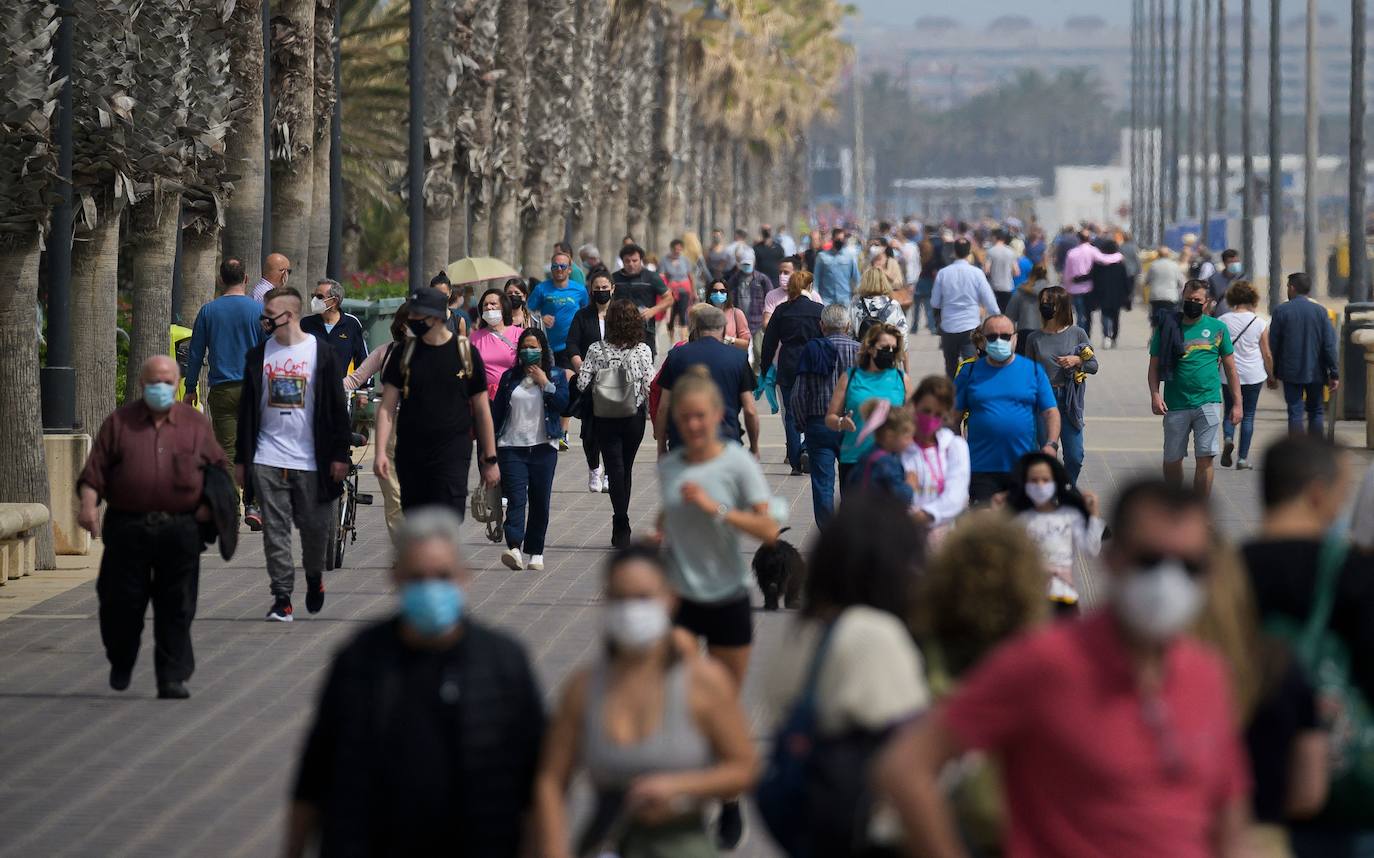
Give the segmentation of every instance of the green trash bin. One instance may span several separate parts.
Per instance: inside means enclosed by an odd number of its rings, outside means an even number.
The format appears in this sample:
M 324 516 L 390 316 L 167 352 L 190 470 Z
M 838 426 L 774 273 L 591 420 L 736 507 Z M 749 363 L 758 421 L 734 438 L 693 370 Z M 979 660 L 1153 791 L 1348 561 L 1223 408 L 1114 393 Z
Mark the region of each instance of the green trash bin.
M 390 326 L 398 308 L 405 302 L 404 298 L 387 298 L 375 300 L 366 300 L 345 298 L 342 303 L 343 311 L 356 316 L 362 324 L 364 330 L 369 351 L 391 340 Z

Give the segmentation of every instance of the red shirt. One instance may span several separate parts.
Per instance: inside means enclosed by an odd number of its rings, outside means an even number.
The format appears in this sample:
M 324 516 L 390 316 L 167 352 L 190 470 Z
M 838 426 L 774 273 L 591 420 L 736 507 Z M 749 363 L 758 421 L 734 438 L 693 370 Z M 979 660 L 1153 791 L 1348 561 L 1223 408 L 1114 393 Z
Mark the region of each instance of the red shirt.
M 228 460 L 215 439 L 208 419 L 194 408 L 179 402 L 174 403 L 160 427 L 154 420 L 153 413 L 141 399 L 118 408 L 106 418 L 94 442 L 91 453 L 78 479 L 78 485 L 90 485 L 112 510 L 135 513 L 155 512 L 182 513 L 194 511 L 200 502 L 203 486 L 202 466 L 208 463 L 224 467 Z
M 1152 707 L 1140 692 L 1114 616 L 1100 611 L 1076 622 L 1065 622 L 1006 644 L 981 663 L 941 708 L 939 718 L 966 748 L 988 750 L 1000 759 L 1009 816 L 1007 856 L 1077 858 L 1206 858 L 1212 853 L 1210 836 L 1220 809 L 1248 794 L 1248 765 L 1235 724 L 1226 673 L 1219 658 L 1195 640 L 1179 639 L 1166 650 L 1162 692 Z

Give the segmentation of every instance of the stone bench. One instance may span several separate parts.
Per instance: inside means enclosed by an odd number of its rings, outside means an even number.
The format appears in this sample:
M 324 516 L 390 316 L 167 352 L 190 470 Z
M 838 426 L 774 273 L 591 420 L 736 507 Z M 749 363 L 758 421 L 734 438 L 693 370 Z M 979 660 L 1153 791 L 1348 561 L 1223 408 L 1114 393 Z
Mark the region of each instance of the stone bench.
M 49 511 L 44 505 L 35 503 L 0 503 L 0 584 L 33 573 L 36 559 L 36 547 L 40 528 L 49 522 Z

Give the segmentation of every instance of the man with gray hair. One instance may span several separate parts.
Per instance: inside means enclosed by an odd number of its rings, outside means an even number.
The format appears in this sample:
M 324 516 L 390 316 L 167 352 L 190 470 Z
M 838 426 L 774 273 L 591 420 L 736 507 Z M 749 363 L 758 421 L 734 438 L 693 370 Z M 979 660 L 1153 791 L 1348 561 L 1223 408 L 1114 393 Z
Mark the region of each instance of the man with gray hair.
M 723 343 L 726 315 L 719 309 L 702 303 L 693 307 L 689 315 L 689 342 L 668 351 L 658 377 L 662 394 L 654 423 L 654 432 L 660 456 L 681 442 L 670 416 L 671 391 L 677 380 L 693 366 L 704 365 L 719 389 L 724 408 L 720 434 L 723 439 L 742 443 L 739 413 L 744 412 L 744 428 L 748 433 L 750 450 L 757 458 L 759 450 L 759 421 L 753 393 L 756 381 L 747 355 L 739 349 Z
M 600 267 L 604 267 L 599 249 L 593 243 L 584 243 L 577 250 L 578 257 L 584 270 L 589 275 L 593 269 Z
M 756 259 L 755 250 L 743 243 L 736 252 L 736 269 L 728 283 L 729 293 L 733 306 L 739 308 L 745 315 L 751 335 L 751 353 L 756 365 L 762 373 L 766 368 L 760 365 L 764 324 L 762 322 L 767 295 L 775 286 L 769 276 L 755 269 Z
M 822 337 L 810 340 L 803 349 L 799 358 L 787 410 L 794 427 L 803 433 L 809 462 L 814 517 L 817 525 L 822 525 L 833 515 L 836 467 L 843 434 L 827 427 L 824 419 L 839 378 L 854 366 L 860 345 L 849 333 L 851 321 L 849 308 L 845 304 L 833 303 L 824 307 L 821 313 Z
M 337 366 L 342 373 L 340 379 L 362 365 L 368 354 L 363 326 L 358 318 L 342 311 L 343 289 L 340 282 L 327 278 L 320 278 L 312 292 L 309 309 L 312 314 L 301 319 L 300 324 L 302 331 L 319 337 L 330 345 L 338 359 Z
M 363 630 L 334 657 L 297 770 L 290 811 L 286 855 L 300 858 L 311 840 L 319 839 L 321 854 L 352 852 L 361 844 L 383 844 L 393 854 L 418 855 L 453 853 L 455 831 L 463 833 L 463 855 L 516 855 L 519 851 L 545 726 L 542 698 L 526 653 L 517 639 L 470 619 L 465 589 L 471 578 L 460 552 L 460 518 L 446 507 L 422 507 L 411 511 L 398 531 L 397 555 L 392 575 L 398 594 L 398 613 Z

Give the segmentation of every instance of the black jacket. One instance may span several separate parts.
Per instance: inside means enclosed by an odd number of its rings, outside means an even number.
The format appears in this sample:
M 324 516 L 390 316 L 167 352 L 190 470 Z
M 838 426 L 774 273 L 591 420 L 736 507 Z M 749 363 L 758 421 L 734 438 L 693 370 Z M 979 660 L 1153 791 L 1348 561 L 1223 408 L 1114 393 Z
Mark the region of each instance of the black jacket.
M 343 387 L 339 380 L 342 376 L 334 350 L 324 339 L 317 336 L 317 370 L 314 376 L 314 440 L 317 476 L 322 498 L 335 499 L 342 495 L 342 483 L 331 479 L 330 466 L 333 462 L 351 462 L 351 429 Z M 237 428 L 236 463 L 248 465 L 253 462 L 261 419 L 260 410 L 265 342 L 251 349 L 247 355 Z
M 580 308 L 571 320 L 569 330 L 567 334 L 565 350 L 568 357 L 577 356 L 583 358 L 592 344 L 601 340 L 602 336 L 597 312 L 598 306 L 594 302 L 586 307 Z
M 301 328 L 304 332 L 321 338 L 331 346 L 337 359 L 337 370 L 340 379 L 352 369 L 359 367 L 369 354 L 362 323 L 355 316 L 341 312 L 339 320 L 331 330 L 326 330 L 323 315 L 307 316 L 301 319 Z
M 233 478 L 225 468 L 207 464 L 203 467 L 204 477 L 202 500 L 210 509 L 211 521 L 200 524 L 202 551 L 212 542 L 218 541 L 220 554 L 225 561 L 231 560 L 236 550 L 239 526 L 239 496 Z
M 795 379 L 797 365 L 802 350 L 807 342 L 822 335 L 821 320 L 822 305 L 804 296 L 778 305 L 770 317 L 763 340 L 761 366 L 770 367 L 776 352 L 778 365 L 777 380 L 780 385 L 789 387 Z

